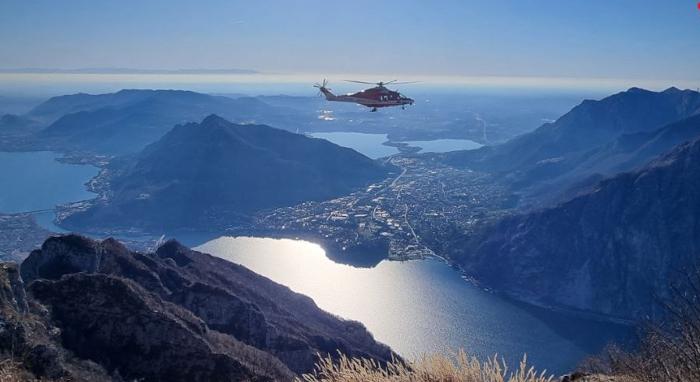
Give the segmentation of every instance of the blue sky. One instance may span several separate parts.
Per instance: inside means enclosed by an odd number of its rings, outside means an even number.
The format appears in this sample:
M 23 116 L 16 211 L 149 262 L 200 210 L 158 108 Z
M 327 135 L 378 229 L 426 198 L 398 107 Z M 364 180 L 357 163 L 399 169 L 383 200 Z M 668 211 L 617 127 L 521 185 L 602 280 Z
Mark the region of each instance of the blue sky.
M 695 0 L 630 0 L 410 1 L 355 0 L 351 1 L 126 1 L 25 1 L 1 0 L 0 5 L 0 67 L 51 67 L 66 68 L 99 67 L 160 68 L 245 68 L 268 72 L 316 74 L 348 73 L 369 74 L 471 76 L 517 76 L 700 80 L 700 14 Z

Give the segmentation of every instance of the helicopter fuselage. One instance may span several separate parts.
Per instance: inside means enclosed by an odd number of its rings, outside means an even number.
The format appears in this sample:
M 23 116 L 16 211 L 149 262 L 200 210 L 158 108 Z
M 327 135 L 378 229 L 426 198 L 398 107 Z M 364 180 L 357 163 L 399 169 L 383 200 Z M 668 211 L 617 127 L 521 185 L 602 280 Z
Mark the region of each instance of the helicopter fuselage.
M 355 103 L 372 108 L 373 112 L 377 108 L 410 105 L 414 103 L 413 99 L 403 96 L 399 92 L 391 90 L 383 86 L 378 86 L 358 92 L 341 95 L 335 95 L 328 90 L 325 86 L 321 86 L 320 90 L 328 101 L 341 102 L 350 102 Z

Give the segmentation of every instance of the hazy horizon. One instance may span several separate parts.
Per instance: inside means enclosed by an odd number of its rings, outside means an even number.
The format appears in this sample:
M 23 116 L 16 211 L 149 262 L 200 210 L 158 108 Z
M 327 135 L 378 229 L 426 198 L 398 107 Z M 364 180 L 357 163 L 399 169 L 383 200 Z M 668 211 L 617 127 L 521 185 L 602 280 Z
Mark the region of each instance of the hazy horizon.
M 421 81 L 415 84 L 398 86 L 399 90 L 414 93 L 530 93 L 534 95 L 543 93 L 608 94 L 626 90 L 632 87 L 639 87 L 659 91 L 672 87 L 695 90 L 700 82 L 672 80 L 646 80 L 603 78 L 574 78 L 463 76 L 408 76 L 341 74 L 330 75 L 257 73 L 253 74 L 213 74 L 195 73 L 191 74 L 145 73 L 16 73 L 0 72 L 0 96 L 51 96 L 73 93 L 107 93 L 125 89 L 177 89 L 220 94 L 225 93 L 255 95 L 266 95 L 281 94 L 299 96 L 314 96 L 317 92 L 311 85 L 325 78 L 329 80 L 331 88 L 338 94 L 358 90 L 368 86 L 345 82 L 345 79 L 357 79 L 367 81 L 385 81 L 397 78 L 406 81 Z
M 68 91 L 115 91 L 114 83 L 142 88 L 171 87 L 213 92 L 234 92 L 241 87 L 268 92 L 278 91 L 269 83 L 282 83 L 281 90 L 293 88 L 293 94 L 305 94 L 304 86 L 327 77 L 339 92 L 358 88 L 341 84 L 343 79 L 377 80 L 420 80 L 424 87 L 538 89 L 617 91 L 636 86 L 659 90 L 672 86 L 695 89 L 700 86 L 698 32 L 700 28 L 700 14 L 694 1 L 657 2 L 653 1 L 524 2 L 450 1 L 431 2 L 405 1 L 334 3 L 310 1 L 292 5 L 210 0 L 196 3 L 146 2 L 25 2 L 9 0 L 0 4 L 0 49 L 6 53 L 0 63 L 0 93 L 22 91 L 32 94 Z M 245 74 L 228 74 L 231 69 L 258 72 Z M 91 73 L 81 73 L 81 68 L 93 68 Z M 45 73 L 55 69 L 62 73 Z

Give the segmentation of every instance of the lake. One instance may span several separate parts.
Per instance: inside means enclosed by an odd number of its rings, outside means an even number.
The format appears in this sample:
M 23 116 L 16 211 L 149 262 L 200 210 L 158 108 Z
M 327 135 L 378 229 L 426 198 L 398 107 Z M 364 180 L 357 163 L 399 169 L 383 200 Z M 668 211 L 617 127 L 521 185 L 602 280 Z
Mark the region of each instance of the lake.
M 221 237 L 199 245 L 196 249 L 245 266 L 256 272 L 309 296 L 323 309 L 345 318 L 360 321 L 372 332 L 377 340 L 387 344 L 404 356 L 409 357 L 428 352 L 449 352 L 461 348 L 480 357 L 487 357 L 497 353 L 505 358 L 509 365 L 515 365 L 526 352 L 530 363 L 557 373 L 563 373 L 570 370 L 589 353 L 599 351 L 607 339 L 623 337 L 626 329 L 616 325 L 578 319 L 512 302 L 482 290 L 462 279 L 460 274 L 439 260 L 422 260 L 402 262 L 384 261 L 374 268 L 359 268 L 335 263 L 327 258 L 323 249 L 316 244 L 298 240 L 242 237 Z
M 375 159 L 399 153 L 399 150 L 395 147 L 382 144 L 389 140 L 387 134 L 378 134 L 347 132 L 327 132 L 325 133 L 312 133 L 306 134 L 313 137 L 325 139 L 338 145 L 351 148 L 373 159 Z M 463 139 L 439 139 L 430 141 L 408 141 L 398 142 L 421 148 L 419 152 L 423 153 L 430 152 L 444 152 L 460 150 L 471 150 L 481 147 L 482 145 L 474 141 Z
M 82 200 L 94 198 L 96 194 L 89 192 L 86 188 L 85 183 L 97 174 L 99 169 L 95 166 L 67 164 L 56 161 L 60 154 L 49 152 L 0 152 L 0 213 L 14 213 L 41 210 L 53 210 L 57 205 Z M 60 229 L 53 224 L 54 213 L 49 211 L 36 214 L 37 221 L 46 228 L 55 231 Z
M 435 153 L 463 150 L 472 150 L 483 146 L 483 145 L 473 141 L 464 139 L 436 139 L 438 140 L 424 141 L 406 141 L 402 142 L 412 146 L 416 146 L 421 148 L 420 152 L 437 152 Z
M 307 135 L 317 138 L 325 139 L 338 145 L 351 148 L 365 155 L 370 158 L 375 159 L 399 153 L 398 148 L 382 144 L 388 140 L 387 134 L 377 134 L 346 132 L 328 132 L 326 133 L 310 133 Z

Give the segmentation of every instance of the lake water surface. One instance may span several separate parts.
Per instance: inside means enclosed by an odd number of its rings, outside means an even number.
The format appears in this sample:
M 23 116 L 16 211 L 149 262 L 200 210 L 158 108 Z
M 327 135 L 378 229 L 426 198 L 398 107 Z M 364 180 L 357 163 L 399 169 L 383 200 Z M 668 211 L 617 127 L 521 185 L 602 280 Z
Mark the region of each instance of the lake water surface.
M 399 153 L 399 150 L 395 147 L 382 144 L 389 140 L 387 134 L 378 134 L 347 132 L 336 132 L 318 133 L 308 133 L 309 136 L 325 139 L 338 145 L 351 148 L 373 159 L 389 156 Z M 476 142 L 465 139 L 438 139 L 429 141 L 407 141 L 401 142 L 412 146 L 422 148 L 419 152 L 423 153 L 432 152 L 444 152 L 460 150 L 471 150 L 483 146 Z
M 462 279 L 458 272 L 438 260 L 422 260 L 402 262 L 384 261 L 374 268 L 356 268 L 329 260 L 320 246 L 309 242 L 285 239 L 220 237 L 200 245 L 196 249 L 243 265 L 258 273 L 311 297 L 323 309 L 346 318 L 361 321 L 378 340 L 387 344 L 404 356 L 410 357 L 428 352 L 449 352 L 461 348 L 481 357 L 491 356 L 496 353 L 505 358 L 509 365 L 515 365 L 525 352 L 532 363 L 556 373 L 563 373 L 574 367 L 586 354 L 600 350 L 606 340 L 623 335 L 624 329 L 615 325 L 575 319 L 550 312 L 526 307 L 485 292 Z
M 370 158 L 375 159 L 399 153 L 398 149 L 395 147 L 383 145 L 388 139 L 386 134 L 376 134 L 347 132 L 329 132 L 325 133 L 310 133 L 309 135 L 315 138 L 325 139 L 338 145 L 351 148 L 365 155 Z
M 61 155 L 51 152 L 0 152 L 0 213 L 14 213 L 41 210 L 53 210 L 56 205 L 93 198 L 96 194 L 89 192 L 84 184 L 98 173 L 98 168 L 88 165 L 81 165 L 65 164 L 55 160 Z M 38 221 L 41 225 L 55 231 L 59 229 L 52 223 L 54 213 L 51 211 L 36 214 Z

